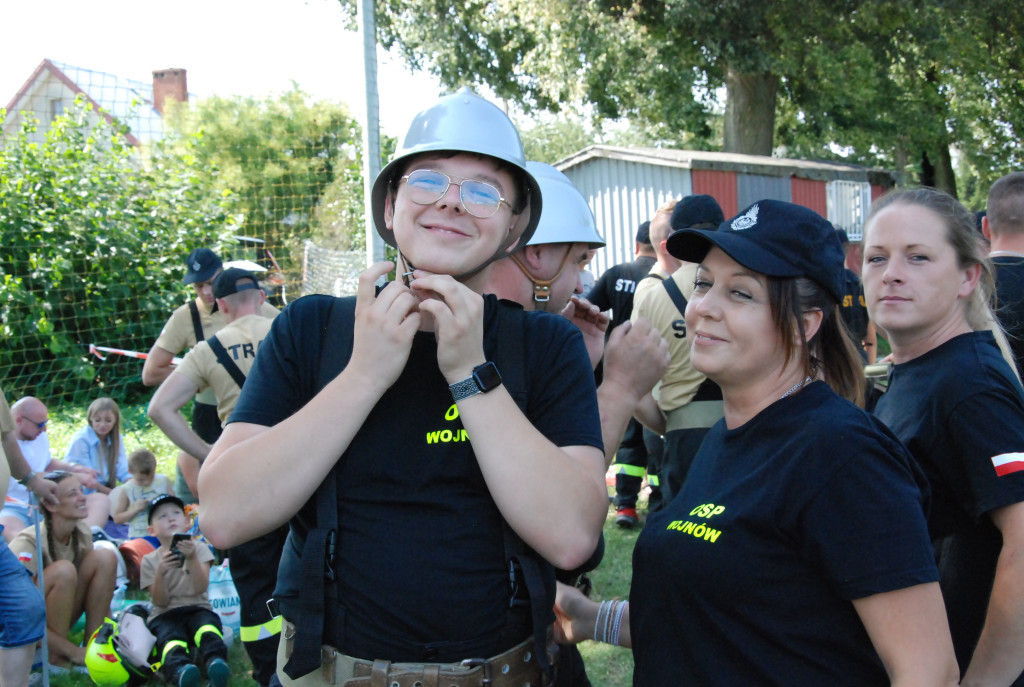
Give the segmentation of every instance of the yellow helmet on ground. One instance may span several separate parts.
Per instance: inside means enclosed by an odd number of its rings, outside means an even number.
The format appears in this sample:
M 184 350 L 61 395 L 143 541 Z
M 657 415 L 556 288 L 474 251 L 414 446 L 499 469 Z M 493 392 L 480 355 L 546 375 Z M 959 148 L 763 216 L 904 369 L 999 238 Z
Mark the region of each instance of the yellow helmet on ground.
M 86 666 L 90 676 L 96 685 L 113 687 L 127 684 L 132 685 L 140 685 L 153 676 L 153 667 L 143 662 L 140 666 L 118 649 L 118 623 L 109 618 L 104 618 L 103 624 L 98 627 L 88 642 L 85 660 Z M 134 608 L 125 613 L 133 612 Z

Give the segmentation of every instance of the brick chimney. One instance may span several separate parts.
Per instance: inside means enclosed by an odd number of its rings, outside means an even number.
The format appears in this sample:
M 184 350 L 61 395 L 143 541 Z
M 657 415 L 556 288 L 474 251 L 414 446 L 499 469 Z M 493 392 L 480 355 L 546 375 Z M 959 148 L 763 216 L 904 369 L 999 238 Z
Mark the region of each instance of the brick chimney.
M 188 99 L 186 69 L 172 68 L 161 70 L 153 71 L 153 107 L 163 115 L 165 100 L 170 99 L 185 103 Z

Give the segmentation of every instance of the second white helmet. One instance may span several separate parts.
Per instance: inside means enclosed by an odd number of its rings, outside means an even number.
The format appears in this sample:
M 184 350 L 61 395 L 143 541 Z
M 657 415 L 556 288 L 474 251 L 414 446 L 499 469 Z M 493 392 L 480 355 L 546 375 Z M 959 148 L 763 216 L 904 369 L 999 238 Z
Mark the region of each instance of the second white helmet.
M 605 247 L 606 243 L 597 230 L 594 216 L 584 197 L 576 188 L 567 176 L 551 165 L 534 161 L 527 161 L 526 168 L 539 185 L 544 199 L 544 209 L 535 232 L 528 242 L 529 245 L 560 243 L 586 243 L 591 248 Z

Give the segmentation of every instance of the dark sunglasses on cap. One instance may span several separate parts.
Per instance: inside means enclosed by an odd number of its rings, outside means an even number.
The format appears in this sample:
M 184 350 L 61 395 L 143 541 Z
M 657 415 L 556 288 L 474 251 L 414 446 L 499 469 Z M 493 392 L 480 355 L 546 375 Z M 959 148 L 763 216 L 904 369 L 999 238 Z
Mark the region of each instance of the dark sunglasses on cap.
M 47 473 L 43 475 L 43 479 L 54 481 L 58 481 L 73 475 L 75 473 L 65 470 L 55 470 Z
M 461 202 L 468 213 L 478 218 L 484 219 L 493 216 L 503 202 L 511 208 L 511 204 L 501 196 L 500 191 L 494 186 L 485 182 L 469 179 L 456 182 L 448 175 L 437 171 L 421 169 L 412 172 L 400 178 L 407 184 L 409 198 L 415 203 L 422 205 L 432 204 L 441 199 L 453 184 L 459 187 Z

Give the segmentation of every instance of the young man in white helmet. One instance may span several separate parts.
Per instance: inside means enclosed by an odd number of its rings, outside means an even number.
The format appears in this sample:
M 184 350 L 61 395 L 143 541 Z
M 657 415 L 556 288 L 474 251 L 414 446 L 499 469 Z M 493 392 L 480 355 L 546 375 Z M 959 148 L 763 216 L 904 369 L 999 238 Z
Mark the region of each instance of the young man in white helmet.
M 526 167 L 517 131 L 502 111 L 465 89 L 442 99 L 415 118 L 396 155 L 374 183 L 373 208 L 377 231 L 399 251 L 398 279 L 375 294 L 374 283 L 395 266 L 380 262 L 362 274 L 356 299 L 301 298 L 284 311 L 265 340 L 224 434 L 203 466 L 204 532 L 217 546 L 230 546 L 292 519 L 275 597 L 284 619 L 278 672 L 285 685 L 446 683 L 503 686 L 540 684 L 553 591 L 551 566 L 572 570 L 593 553 L 607 509 L 599 420 L 593 379 L 580 332 L 559 316 L 526 313 L 482 295 L 486 266 L 531 237 L 540 215 L 541 193 Z
M 545 210 L 536 230 L 526 245 L 510 256 L 510 260 L 496 263 L 490 269 L 489 284 L 499 296 L 519 303 L 529 310 L 541 310 L 558 313 L 565 307 L 571 296 L 583 292 L 578 267 L 587 261 L 589 250 L 604 247 L 605 241 L 597 231 L 591 210 L 583 197 L 564 174 L 552 166 L 529 160 L 526 165 L 527 169 L 538 182 L 545 202 Z

